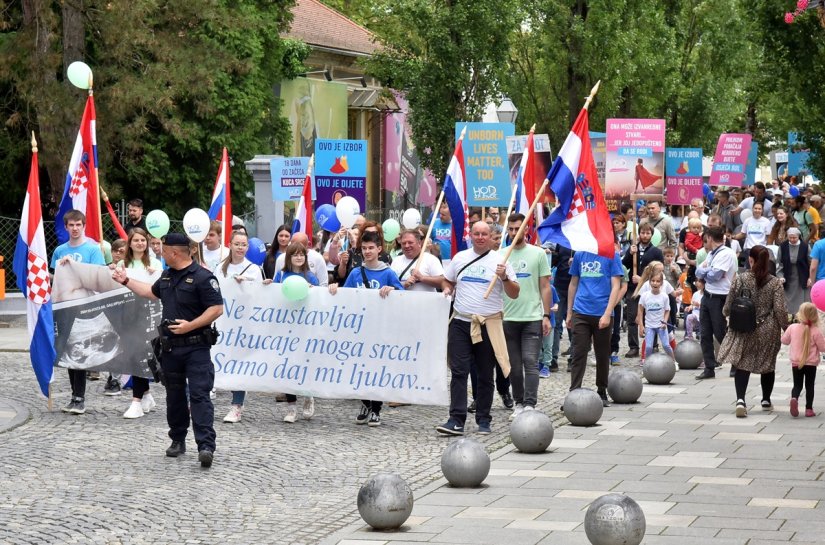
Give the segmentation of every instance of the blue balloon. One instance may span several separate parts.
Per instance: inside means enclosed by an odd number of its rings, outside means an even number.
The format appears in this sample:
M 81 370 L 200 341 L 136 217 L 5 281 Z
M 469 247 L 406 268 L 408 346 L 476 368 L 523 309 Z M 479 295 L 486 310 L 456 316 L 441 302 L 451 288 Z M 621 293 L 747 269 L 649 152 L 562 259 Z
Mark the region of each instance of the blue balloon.
M 706 193 L 706 197 L 708 204 L 709 204 L 713 203 L 715 198 L 715 194 L 713 191 L 709 191 L 707 195 Z
M 335 206 L 331 204 L 325 204 L 320 206 L 319 206 L 315 213 L 315 219 L 322 229 L 329 232 L 335 232 L 339 230 L 341 226 L 340 222 L 337 217 Z
M 799 190 L 796 186 L 792 185 L 789 188 L 789 192 L 791 196 L 796 197 L 799 195 Z
M 248 240 L 249 246 L 246 256 L 247 259 L 255 265 L 262 266 L 266 255 L 266 244 L 261 239 L 255 238 L 251 238 Z
M 703 193 L 706 197 L 710 192 L 711 194 L 711 190 L 708 184 L 706 183 L 704 184 L 703 185 Z

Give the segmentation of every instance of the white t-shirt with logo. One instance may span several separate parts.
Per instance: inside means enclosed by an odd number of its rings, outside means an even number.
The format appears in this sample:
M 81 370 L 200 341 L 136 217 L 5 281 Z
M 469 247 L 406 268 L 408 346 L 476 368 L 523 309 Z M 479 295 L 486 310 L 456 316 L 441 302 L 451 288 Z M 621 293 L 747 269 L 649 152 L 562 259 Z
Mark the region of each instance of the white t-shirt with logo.
M 470 248 L 456 254 L 447 266 L 444 275 L 448 281 L 456 283 L 455 292 L 454 308 L 457 313 L 465 315 L 477 314 L 486 316 L 503 311 L 503 285 L 501 281 L 496 281 L 495 286 L 488 298 L 484 300 L 484 295 L 487 290 L 491 280 L 495 277 L 496 266 L 504 262 L 503 256 L 496 252 L 490 251 L 484 257 L 463 268 L 479 256 L 474 249 Z M 507 263 L 505 267 L 506 277 L 510 280 L 516 282 L 517 278 L 511 265 Z M 470 321 L 465 317 L 456 315 L 455 319 Z M 460 270 L 460 276 L 456 277 Z
M 423 276 L 432 277 L 444 276 L 444 269 L 438 258 L 428 252 L 424 252 L 421 265 L 419 271 Z M 414 260 L 409 259 L 402 253 L 394 258 L 390 266 L 393 271 L 398 275 L 402 284 L 411 277 L 412 273 L 416 266 L 415 264 L 410 265 Z M 407 291 L 432 292 L 437 291 L 436 288 L 422 282 L 417 282 Z
M 644 322 L 645 327 L 650 328 L 663 328 L 665 312 L 670 309 L 670 304 L 668 295 L 661 288 L 659 293 L 655 294 L 651 291 L 646 292 L 640 296 L 639 305 L 645 309 Z
M 744 249 L 749 249 L 757 245 L 765 245 L 767 242 L 767 237 L 770 232 L 771 227 L 769 219 L 764 217 L 756 218 L 750 217 L 743 224 L 741 232 L 746 234 L 744 245 Z

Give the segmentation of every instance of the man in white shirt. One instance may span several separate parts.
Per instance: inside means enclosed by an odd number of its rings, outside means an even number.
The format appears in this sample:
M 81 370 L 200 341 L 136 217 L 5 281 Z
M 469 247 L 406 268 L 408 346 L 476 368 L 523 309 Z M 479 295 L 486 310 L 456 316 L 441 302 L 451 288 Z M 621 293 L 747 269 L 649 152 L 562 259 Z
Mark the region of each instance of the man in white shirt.
M 310 247 L 308 238 L 305 233 L 300 232 L 292 235 L 291 242 L 297 242 L 303 245 L 307 250 L 307 262 L 310 270 L 318 279 L 320 286 L 327 287 L 329 282 L 326 262 L 322 254 Z M 275 272 L 283 270 L 285 262 L 285 253 L 278 256 L 275 265 Z
M 478 374 L 478 388 L 476 392 L 476 419 L 479 434 L 488 436 L 491 432 L 491 410 L 494 388 L 494 366 L 498 364 L 504 368 L 506 376 L 509 372 L 509 361 L 503 329 L 503 293 L 514 300 L 518 297 L 520 289 L 512 266 L 504 263 L 503 256 L 489 250 L 491 231 L 486 222 L 476 222 L 471 229 L 472 248 L 457 253 L 446 268 L 442 288 L 446 297 L 455 294 L 453 318 L 449 325 L 448 342 L 449 365 L 451 372 L 449 420 L 444 424 L 436 427 L 437 432 L 446 435 L 463 435 L 467 412 L 467 382 L 471 366 L 475 366 Z M 490 282 L 495 279 L 494 287 L 489 297 L 483 298 Z
M 725 336 L 727 325 L 723 312 L 723 308 L 733 279 L 737 271 L 737 263 L 736 256 L 733 250 L 724 245 L 724 231 L 722 227 L 709 227 L 704 233 L 705 248 L 709 253 L 707 258 L 697 267 L 696 277 L 705 280 L 705 290 L 701 301 L 700 316 L 701 343 L 705 368 L 696 378 L 700 380 L 704 379 L 715 378 L 715 369 L 718 365 L 715 355 L 713 337 L 721 344 Z
M 214 220 L 210 222 L 209 231 L 204 241 L 203 250 L 203 261 L 204 265 L 208 270 L 213 271 L 219 263 L 229 255 L 229 250 L 222 243 L 222 223 Z
M 390 267 L 397 274 L 405 289 L 411 291 L 417 291 L 434 292 L 441 287 L 444 277 L 444 270 L 439 260 L 432 254 L 428 252 L 421 253 L 423 237 L 417 229 L 411 229 L 401 232 L 400 241 L 403 253 L 395 257 Z M 415 264 L 421 254 L 421 264 L 417 271 Z

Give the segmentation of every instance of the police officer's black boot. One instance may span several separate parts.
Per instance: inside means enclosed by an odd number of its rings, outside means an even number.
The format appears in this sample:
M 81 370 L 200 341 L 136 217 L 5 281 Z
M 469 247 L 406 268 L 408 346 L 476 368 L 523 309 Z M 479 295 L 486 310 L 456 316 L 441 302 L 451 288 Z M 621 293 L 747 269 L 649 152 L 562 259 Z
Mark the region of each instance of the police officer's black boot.
M 213 460 L 213 452 L 207 449 L 199 450 L 199 455 L 198 457 L 201 467 L 207 468 L 211 467 Z
M 173 441 L 170 447 L 166 449 L 166 457 L 177 457 L 185 453 L 186 449 L 185 442 L 181 441 Z

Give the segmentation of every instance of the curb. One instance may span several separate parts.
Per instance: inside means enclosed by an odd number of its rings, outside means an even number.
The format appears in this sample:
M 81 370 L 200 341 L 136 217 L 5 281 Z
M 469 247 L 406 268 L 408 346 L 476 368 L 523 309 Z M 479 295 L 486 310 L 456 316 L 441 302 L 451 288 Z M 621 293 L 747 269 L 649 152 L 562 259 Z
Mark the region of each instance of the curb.
M 30 413 L 28 409 L 22 405 L 14 401 L 0 397 L 0 402 L 12 408 L 16 414 L 10 421 L 6 421 L 0 420 L 0 434 L 10 431 L 26 423 L 30 418 Z

